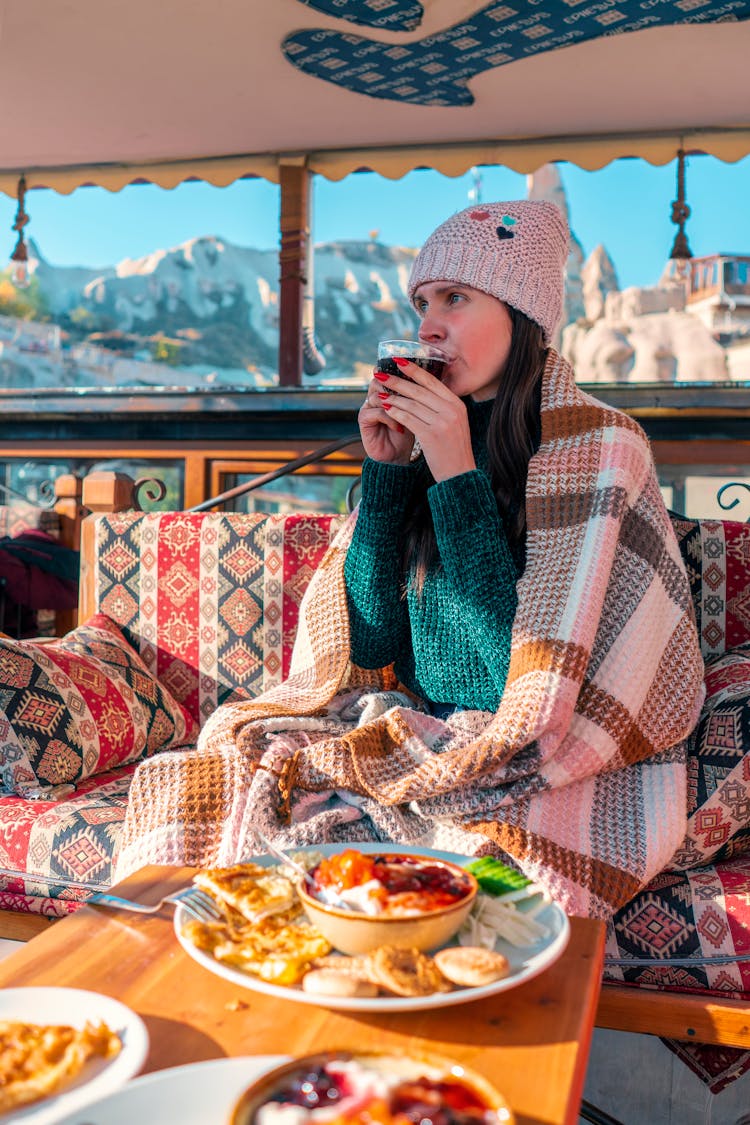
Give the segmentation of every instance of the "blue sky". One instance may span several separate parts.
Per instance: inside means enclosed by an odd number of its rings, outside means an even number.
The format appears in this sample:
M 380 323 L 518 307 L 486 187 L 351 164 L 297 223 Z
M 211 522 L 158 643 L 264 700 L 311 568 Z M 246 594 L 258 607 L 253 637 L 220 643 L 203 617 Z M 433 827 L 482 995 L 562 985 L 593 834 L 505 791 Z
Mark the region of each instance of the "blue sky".
M 60 265 L 106 266 L 205 234 L 215 234 L 239 244 L 268 249 L 277 246 L 278 188 L 260 180 L 247 180 L 223 189 L 193 182 L 168 191 L 149 185 L 132 186 L 114 194 L 98 188 L 81 188 L 66 197 L 44 189 L 27 193 L 27 208 L 32 220 L 26 230 L 50 262 Z M 625 159 L 592 173 L 567 164 L 559 166 L 568 197 L 572 227 L 587 253 L 603 241 L 613 258 L 621 286 L 655 284 L 668 256 L 676 229 L 670 221 L 671 202 L 675 196 L 675 164 L 656 168 L 638 159 Z M 337 184 L 316 178 L 314 192 L 314 240 L 367 239 L 373 230 L 384 243 L 418 246 L 441 220 L 470 202 L 471 174 L 452 179 L 424 169 L 394 182 L 370 173 L 354 174 Z M 728 165 L 709 156 L 690 157 L 687 169 L 687 198 L 693 212 L 687 226 L 688 239 L 695 256 L 720 251 L 750 253 L 750 158 Z M 526 196 L 526 177 L 503 168 L 481 169 L 483 200 L 520 198 Z M 16 202 L 0 194 L 0 264 L 7 259 L 14 243 L 13 222 Z

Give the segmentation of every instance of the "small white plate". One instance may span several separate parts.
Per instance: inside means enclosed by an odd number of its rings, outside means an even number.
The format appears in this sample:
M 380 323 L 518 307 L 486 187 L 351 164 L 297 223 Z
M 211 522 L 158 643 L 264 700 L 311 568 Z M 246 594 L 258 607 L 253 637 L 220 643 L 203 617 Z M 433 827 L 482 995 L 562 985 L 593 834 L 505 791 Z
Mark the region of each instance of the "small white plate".
M 90 1060 L 75 1080 L 58 1094 L 0 1115 L 0 1125 L 12 1122 L 21 1125 L 53 1125 L 69 1112 L 118 1088 L 139 1071 L 146 1057 L 149 1043 L 147 1030 L 141 1018 L 119 1001 L 95 992 L 68 988 L 48 987 L 29 987 L 0 990 L 0 1020 L 21 1020 L 32 1023 L 65 1025 L 82 1028 L 87 1021 L 104 1021 L 122 1039 L 122 1048 L 115 1058 Z
M 56 1125 L 132 1125 L 137 1121 L 150 1125 L 178 1122 L 182 1125 L 208 1125 L 212 1122 L 227 1122 L 232 1108 L 250 1082 L 268 1070 L 288 1060 L 289 1056 L 253 1056 L 200 1062 L 158 1071 L 134 1080 L 116 1092 L 58 1121 Z
M 470 988 L 457 988 L 450 992 L 414 997 L 382 996 L 373 998 L 329 997 L 304 992 L 300 986 L 283 986 L 270 983 L 217 960 L 210 954 L 199 949 L 182 934 L 182 927 L 189 917 L 178 904 L 174 917 L 175 933 L 181 945 L 191 958 L 211 972 L 241 987 L 291 1001 L 339 1010 L 385 1013 L 447 1007 L 481 999 L 513 988 L 539 974 L 560 957 L 569 940 L 570 928 L 567 916 L 557 904 L 550 902 L 534 918 L 549 929 L 549 936 L 529 946 L 517 947 L 498 937 L 495 948 L 510 960 L 511 969 L 508 976 L 485 986 Z M 398 844 L 358 843 L 332 844 L 293 850 L 313 852 L 328 856 L 352 847 L 364 853 L 395 851 L 406 854 L 424 855 L 464 865 L 471 859 L 454 853 Z M 278 863 L 272 856 L 254 856 L 250 861 L 263 866 L 272 866 Z M 454 939 L 449 945 L 458 944 Z

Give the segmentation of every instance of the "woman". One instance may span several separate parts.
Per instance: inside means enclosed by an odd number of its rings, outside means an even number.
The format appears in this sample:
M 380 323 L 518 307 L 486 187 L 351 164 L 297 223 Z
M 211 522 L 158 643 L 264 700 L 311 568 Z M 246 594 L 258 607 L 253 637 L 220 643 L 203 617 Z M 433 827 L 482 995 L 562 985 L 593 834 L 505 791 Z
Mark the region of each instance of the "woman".
M 517 603 L 516 584 L 525 563 L 525 489 L 528 461 L 539 445 L 541 380 L 548 345 L 560 318 L 568 235 L 559 209 L 549 203 L 523 203 L 471 208 L 442 225 L 427 242 L 414 266 L 408 292 L 420 319 L 419 339 L 441 348 L 449 357 L 443 382 L 416 365 L 397 359 L 405 378 L 391 377 L 376 371 L 359 419 L 365 453 L 359 517 L 345 565 L 354 663 L 370 669 L 395 663 L 396 675 L 438 715 L 446 715 L 456 707 L 495 711 L 503 694 L 510 658 L 511 631 Z M 422 455 L 412 462 L 415 437 Z
M 360 506 L 314 575 L 303 604 L 290 677 L 258 699 L 219 707 L 203 729 L 197 753 L 159 755 L 139 767 L 132 788 L 118 877 L 144 862 L 228 863 L 252 851 L 254 826 L 290 846 L 333 840 L 391 840 L 475 854 L 509 855 L 571 912 L 607 917 L 666 865 L 684 836 L 686 797 L 684 742 L 700 713 L 703 669 L 684 567 L 659 490 L 647 440 L 636 422 L 579 391 L 570 367 L 549 344 L 560 319 L 568 236 L 560 211 L 549 203 L 520 201 L 469 208 L 438 227 L 417 256 L 409 284 L 423 340 L 439 344 L 449 357 L 443 383 L 408 363 L 400 376 L 373 378 L 359 417 L 366 453 Z M 180 808 L 200 809 L 200 822 L 181 823 Z

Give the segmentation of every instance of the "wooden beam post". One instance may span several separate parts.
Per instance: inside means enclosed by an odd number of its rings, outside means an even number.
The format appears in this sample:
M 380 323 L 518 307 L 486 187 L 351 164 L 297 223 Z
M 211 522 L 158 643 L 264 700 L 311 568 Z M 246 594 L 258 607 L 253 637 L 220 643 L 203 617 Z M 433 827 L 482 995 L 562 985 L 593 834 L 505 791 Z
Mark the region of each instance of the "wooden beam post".
M 83 514 L 81 502 L 82 496 L 82 479 L 72 474 L 64 474 L 55 479 L 54 485 L 55 499 L 54 509 L 60 518 L 60 541 L 66 546 L 75 550 L 79 550 L 80 534 L 80 525 Z
M 280 168 L 280 184 L 281 192 L 280 225 L 281 238 L 279 259 L 280 267 L 279 310 L 280 315 L 279 338 L 279 386 L 301 386 L 303 365 L 303 338 L 302 334 L 307 242 L 309 238 L 309 209 L 310 175 L 302 156 L 297 163 L 281 163 Z

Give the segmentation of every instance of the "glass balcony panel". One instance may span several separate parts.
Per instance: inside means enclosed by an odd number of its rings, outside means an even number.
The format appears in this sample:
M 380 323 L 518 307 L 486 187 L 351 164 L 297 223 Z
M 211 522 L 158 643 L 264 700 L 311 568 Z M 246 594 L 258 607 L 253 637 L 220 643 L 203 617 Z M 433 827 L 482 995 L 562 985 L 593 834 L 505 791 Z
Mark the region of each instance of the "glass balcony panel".
M 311 511 L 335 514 L 347 512 L 347 492 L 358 480 L 358 474 L 339 474 L 301 473 L 280 478 L 232 500 L 232 510 L 247 512 L 259 511 L 282 514 Z M 243 484 L 252 479 L 254 474 L 226 474 L 221 487 L 227 490 Z
M 150 499 L 148 494 L 143 488 L 139 494 L 139 501 L 144 510 L 180 510 L 184 505 L 184 465 L 182 459 L 156 460 L 120 459 L 100 459 L 71 457 L 50 459 L 8 459 L 0 462 L 0 481 L 35 504 L 44 504 L 58 476 L 69 473 L 82 478 L 93 471 L 111 471 L 125 473 L 134 480 L 153 479 L 162 482 L 166 493 L 159 499 Z M 0 502 L 11 502 L 5 499 L 0 495 Z
M 659 471 L 661 491 L 668 508 L 692 519 L 735 520 L 741 522 L 750 521 L 750 467 L 746 466 L 701 466 L 700 475 L 690 466 L 681 467 L 673 466 Z M 737 483 L 737 488 L 726 487 L 721 499 L 717 496 L 722 486 L 729 486 L 731 482 Z

